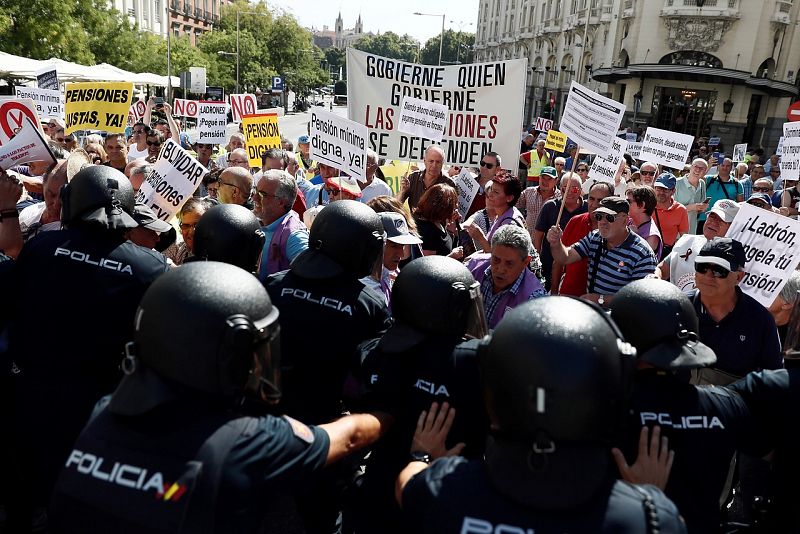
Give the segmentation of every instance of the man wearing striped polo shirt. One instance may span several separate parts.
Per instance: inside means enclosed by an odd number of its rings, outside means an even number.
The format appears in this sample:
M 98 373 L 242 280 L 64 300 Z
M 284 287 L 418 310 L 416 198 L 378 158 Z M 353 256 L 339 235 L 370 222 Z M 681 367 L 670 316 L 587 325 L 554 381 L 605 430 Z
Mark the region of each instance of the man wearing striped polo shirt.
M 567 265 L 585 258 L 589 259 L 589 269 L 586 294 L 581 297 L 606 307 L 617 291 L 630 282 L 644 278 L 652 273 L 657 263 L 654 253 L 646 241 L 628 228 L 629 203 L 624 197 L 610 196 L 601 200 L 599 207 L 593 212 L 598 228 L 567 249 L 561 242 L 562 229 L 557 225 L 550 228 L 547 237 L 555 260 L 563 265 Z

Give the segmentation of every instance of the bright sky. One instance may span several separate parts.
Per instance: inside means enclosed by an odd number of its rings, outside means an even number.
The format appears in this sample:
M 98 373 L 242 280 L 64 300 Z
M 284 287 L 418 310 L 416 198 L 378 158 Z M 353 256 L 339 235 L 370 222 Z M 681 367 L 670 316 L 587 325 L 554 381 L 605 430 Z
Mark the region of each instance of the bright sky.
M 292 13 L 302 26 L 320 29 L 326 24 L 330 30 L 335 30 L 335 21 L 340 10 L 345 29 L 353 28 L 360 12 L 365 32 L 381 32 L 392 31 L 400 35 L 407 33 L 424 43 L 429 39 L 441 34 L 442 20 L 441 15 L 445 13 L 445 28 L 475 33 L 479 4 L 479 0 L 403 0 L 399 1 L 383 0 L 292 0 L 267 0 L 270 6 L 280 7 Z M 414 16 L 414 12 L 437 14 L 439 16 Z

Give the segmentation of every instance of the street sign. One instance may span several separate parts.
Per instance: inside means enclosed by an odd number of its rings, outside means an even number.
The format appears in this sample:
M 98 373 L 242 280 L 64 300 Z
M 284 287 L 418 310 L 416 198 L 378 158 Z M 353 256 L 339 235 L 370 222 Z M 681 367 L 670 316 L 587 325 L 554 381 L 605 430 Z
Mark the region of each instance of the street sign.
M 257 106 L 255 94 L 234 94 L 229 95 L 231 108 L 232 112 L 233 122 L 238 123 L 242 121 L 241 117 L 244 115 L 251 115 L 256 113 Z
M 536 117 L 535 130 L 537 131 L 546 132 L 553 129 L 553 120 L 542 117 Z
M 790 105 L 787 110 L 787 121 L 800 121 L 800 100 Z
M 24 121 L 26 116 L 36 125 L 40 124 L 37 114 L 35 104 L 31 99 L 26 98 L 17 100 L 12 97 L 4 97 L 0 103 L 0 145 L 7 142 L 22 129 L 25 123 Z
M 272 90 L 275 92 L 284 92 L 284 76 L 273 76 L 272 81 Z

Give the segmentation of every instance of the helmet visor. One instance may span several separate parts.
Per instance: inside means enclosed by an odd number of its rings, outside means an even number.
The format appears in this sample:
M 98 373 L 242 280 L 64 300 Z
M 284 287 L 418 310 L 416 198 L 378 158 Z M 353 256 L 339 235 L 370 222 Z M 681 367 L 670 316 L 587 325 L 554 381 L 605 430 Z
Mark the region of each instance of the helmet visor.
M 277 404 L 281 399 L 280 364 L 280 328 L 276 317 L 268 324 L 258 329 L 258 334 L 253 347 L 253 366 L 250 371 L 245 388 L 247 396 L 271 405 Z
M 481 339 L 488 334 L 488 329 L 484 306 L 479 283 L 475 282 L 468 288 L 469 294 L 469 298 L 467 322 L 467 326 L 465 336 L 468 339 Z
M 383 265 L 386 237 L 385 231 L 381 236 L 377 232 L 373 232 L 373 235 L 376 241 L 380 241 L 380 245 L 370 268 L 369 276 L 378 281 L 381 281 L 383 270 Z

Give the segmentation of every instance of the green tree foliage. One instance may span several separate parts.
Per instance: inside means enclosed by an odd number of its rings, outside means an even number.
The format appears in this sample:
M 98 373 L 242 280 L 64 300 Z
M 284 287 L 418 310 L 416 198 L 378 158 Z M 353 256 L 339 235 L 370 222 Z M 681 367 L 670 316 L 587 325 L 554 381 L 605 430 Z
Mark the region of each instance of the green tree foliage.
M 464 32 L 458 32 L 447 29 L 444 34 L 444 38 L 442 50 L 442 64 L 468 63 L 472 63 L 474 55 L 473 49 L 475 34 Z M 439 46 L 441 35 L 437 36 L 428 40 L 422 49 L 421 56 L 421 64 L 435 65 L 438 64 L 439 56 Z
M 390 58 L 413 62 L 416 60 L 419 44 L 415 39 L 408 35 L 400 36 L 392 32 L 386 32 L 382 34 L 362 38 L 353 46 L 357 49 L 370 53 Z

